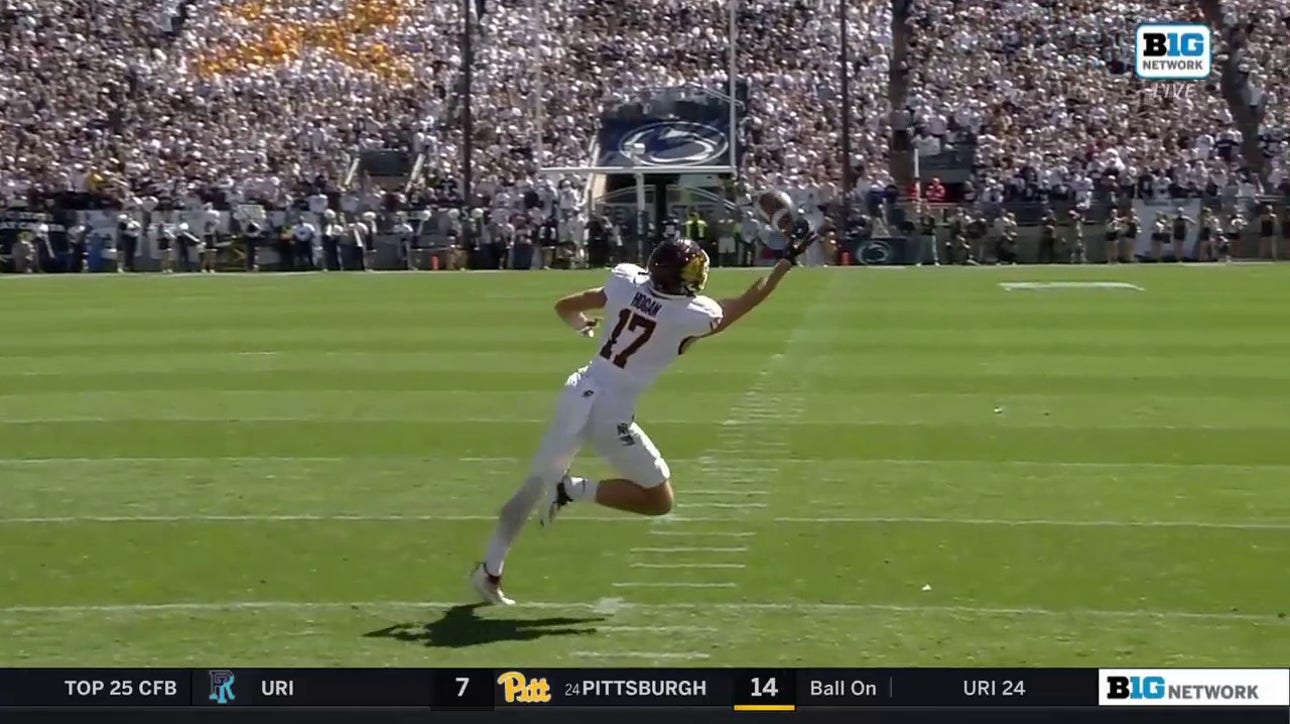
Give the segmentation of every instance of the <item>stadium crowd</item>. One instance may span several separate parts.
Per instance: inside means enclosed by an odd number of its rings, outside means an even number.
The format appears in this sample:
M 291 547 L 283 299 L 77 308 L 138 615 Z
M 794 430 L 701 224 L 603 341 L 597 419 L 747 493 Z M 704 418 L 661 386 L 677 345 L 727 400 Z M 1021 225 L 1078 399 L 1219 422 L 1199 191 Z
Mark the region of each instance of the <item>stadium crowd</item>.
M 0 0 L 0 191 L 12 196 L 30 188 L 85 191 L 122 197 L 218 188 L 235 200 L 302 195 L 337 185 L 354 155 L 366 148 L 401 147 L 427 151 L 432 171 L 444 179 L 458 176 L 462 135 L 458 122 L 460 3 L 398 0 Z M 1148 88 L 1132 76 L 1132 29 L 1140 19 L 1202 19 L 1181 0 L 921 0 L 910 5 L 909 111 L 916 148 L 929 155 L 970 136 L 978 142 L 979 192 L 1018 195 L 1028 187 L 1086 194 L 1112 169 L 1123 179 L 1153 173 L 1179 185 L 1226 187 L 1243 165 L 1226 101 L 1202 84 L 1173 93 Z M 653 88 L 689 84 L 718 88 L 725 84 L 728 31 L 723 3 L 700 0 L 471 0 L 481 10 L 473 100 L 477 127 L 476 177 L 486 191 L 530 179 L 536 166 L 586 164 L 597 112 Z M 835 0 L 746 0 L 739 9 L 739 66 L 751 87 L 744 167 L 750 185 L 813 187 L 822 199 L 839 194 L 839 21 Z M 854 0 L 850 8 L 853 143 L 857 193 L 886 185 L 891 116 L 887 96 L 893 44 L 890 0 Z M 1250 106 L 1262 116 L 1274 186 L 1287 181 L 1284 97 L 1290 84 L 1290 0 L 1222 0 L 1231 27 L 1241 27 Z

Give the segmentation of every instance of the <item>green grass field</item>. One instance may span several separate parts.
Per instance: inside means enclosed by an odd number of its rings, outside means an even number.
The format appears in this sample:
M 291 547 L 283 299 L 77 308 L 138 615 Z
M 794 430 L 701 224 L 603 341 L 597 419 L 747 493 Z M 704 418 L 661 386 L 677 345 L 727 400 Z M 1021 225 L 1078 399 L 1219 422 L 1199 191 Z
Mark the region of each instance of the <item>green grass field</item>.
M 0 278 L 7 309 L 0 363 L 0 665 L 298 666 L 777 665 L 1285 666 L 1290 631 L 1290 265 L 1192 269 L 1176 267 L 841 270 L 794 271 L 775 298 L 724 337 L 697 345 L 645 398 L 638 418 L 670 460 L 679 500 L 672 517 L 646 521 L 588 507 L 570 509 L 553 530 L 527 529 L 507 567 L 507 590 L 524 604 L 507 610 L 472 607 L 464 576 L 481 555 L 495 510 L 519 482 L 565 376 L 588 359 L 595 347 L 562 327 L 549 308 L 556 296 L 600 281 L 602 273 Z M 1134 289 L 1003 290 L 1001 281 L 1129 281 Z M 718 297 L 747 285 L 753 272 L 715 270 L 710 287 Z M 576 471 L 607 473 L 600 461 L 585 459 Z

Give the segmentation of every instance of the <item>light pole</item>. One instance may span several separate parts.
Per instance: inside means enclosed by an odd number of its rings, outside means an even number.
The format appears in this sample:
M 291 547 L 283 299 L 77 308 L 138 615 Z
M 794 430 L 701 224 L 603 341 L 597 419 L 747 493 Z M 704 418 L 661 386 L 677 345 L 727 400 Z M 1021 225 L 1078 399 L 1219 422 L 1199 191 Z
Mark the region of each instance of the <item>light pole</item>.
M 462 157 L 462 197 L 464 203 L 468 209 L 471 201 L 473 181 L 473 137 L 474 125 L 472 109 L 473 97 L 473 66 L 474 62 L 473 31 L 471 0 L 461 0 L 462 24 L 462 61 L 463 67 L 461 120 L 463 132 Z
M 646 222 L 647 205 L 644 167 L 641 160 L 645 152 L 645 144 L 638 142 L 629 145 L 625 154 L 631 165 L 635 181 L 636 199 L 636 223 L 637 255 L 644 248 L 643 244 L 647 233 L 648 226 Z
M 843 200 L 842 207 L 842 225 L 849 223 L 852 185 L 851 172 L 852 146 L 851 147 L 850 104 L 848 21 L 847 0 L 839 0 L 840 42 L 841 124 L 841 146 L 840 150 L 842 167 L 841 172 Z

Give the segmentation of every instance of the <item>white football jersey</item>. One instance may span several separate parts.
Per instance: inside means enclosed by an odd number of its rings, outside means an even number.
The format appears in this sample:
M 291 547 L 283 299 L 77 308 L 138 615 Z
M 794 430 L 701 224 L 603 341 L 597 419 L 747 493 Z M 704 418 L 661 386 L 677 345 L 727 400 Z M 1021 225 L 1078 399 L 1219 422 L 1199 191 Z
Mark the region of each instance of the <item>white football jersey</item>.
M 711 333 L 722 320 L 722 308 L 715 300 L 703 295 L 693 297 L 664 294 L 653 289 L 647 270 L 633 264 L 621 264 L 615 267 L 603 288 L 607 299 L 599 332 L 598 352 L 587 368 L 587 375 L 617 395 L 634 397 L 646 390 L 667 367 L 681 355 L 684 341 Z

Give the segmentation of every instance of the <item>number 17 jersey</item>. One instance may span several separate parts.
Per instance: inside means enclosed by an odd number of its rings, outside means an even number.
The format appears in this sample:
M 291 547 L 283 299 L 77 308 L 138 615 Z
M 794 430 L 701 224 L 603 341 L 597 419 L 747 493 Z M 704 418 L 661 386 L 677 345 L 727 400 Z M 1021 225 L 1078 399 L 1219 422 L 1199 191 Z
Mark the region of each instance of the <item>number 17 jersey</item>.
M 710 297 L 665 294 L 654 289 L 646 270 L 634 264 L 621 264 L 615 267 L 603 288 L 606 298 L 598 353 L 588 366 L 586 375 L 615 396 L 635 398 L 644 392 L 670 364 L 679 357 L 687 340 L 709 334 L 715 330 L 722 318 L 721 306 Z

